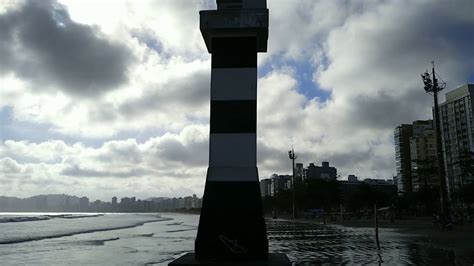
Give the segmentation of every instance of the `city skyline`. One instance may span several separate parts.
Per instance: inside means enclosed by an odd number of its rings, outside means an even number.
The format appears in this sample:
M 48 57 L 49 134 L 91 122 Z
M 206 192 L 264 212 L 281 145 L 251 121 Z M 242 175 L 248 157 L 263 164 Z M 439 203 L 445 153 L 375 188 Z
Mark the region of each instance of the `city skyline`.
M 148 197 L 150 198 L 125 197 L 119 198 L 115 196 L 108 200 L 91 199 L 84 195 L 80 196 L 76 195 L 60 194 L 48 194 L 46 195 L 35 195 L 27 198 L 9 197 L 0 196 L 0 212 L 37 212 L 41 211 L 58 212 L 146 212 L 169 211 L 183 209 L 196 209 L 201 207 L 202 199 L 198 197 L 194 194 L 183 197 Z
M 0 40 L 0 176 L 0 196 L 26 197 L 38 194 L 62 193 L 88 195 L 92 198 L 109 199 L 113 196 L 134 195 L 144 198 L 159 195 L 170 197 L 196 194 L 202 196 L 208 161 L 210 60 L 198 28 L 198 10 L 215 9 L 214 1 L 179 1 L 141 2 L 121 1 L 115 4 L 67 1 L 9 1 L 0 7 L 0 33 L 5 37 Z M 448 85 L 439 98 L 443 103 L 445 93 L 474 80 L 474 52 L 471 47 L 474 25 L 471 1 L 422 1 L 403 3 L 397 1 L 348 3 L 341 1 L 269 1 L 270 25 L 268 55 L 259 55 L 258 82 L 257 154 L 260 180 L 274 173 L 291 173 L 291 164 L 286 152 L 293 145 L 301 163 L 329 161 L 344 178 L 349 174 L 371 178 L 389 179 L 396 173 L 393 134 L 393 126 L 431 118 L 432 99 L 424 92 L 419 76 L 435 60 L 437 69 Z

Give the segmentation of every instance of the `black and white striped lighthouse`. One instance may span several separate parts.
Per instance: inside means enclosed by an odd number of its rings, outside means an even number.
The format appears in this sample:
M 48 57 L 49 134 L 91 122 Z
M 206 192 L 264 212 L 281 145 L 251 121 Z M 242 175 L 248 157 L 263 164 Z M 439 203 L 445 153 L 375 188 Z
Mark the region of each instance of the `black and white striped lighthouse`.
M 257 52 L 266 52 L 268 35 L 268 11 L 265 0 L 217 0 L 218 10 L 200 11 L 200 28 L 208 50 L 212 55 L 210 137 L 209 164 L 197 237 L 195 244 L 195 255 L 197 259 L 265 259 L 268 255 L 268 244 L 262 210 L 256 155 L 257 67 Z

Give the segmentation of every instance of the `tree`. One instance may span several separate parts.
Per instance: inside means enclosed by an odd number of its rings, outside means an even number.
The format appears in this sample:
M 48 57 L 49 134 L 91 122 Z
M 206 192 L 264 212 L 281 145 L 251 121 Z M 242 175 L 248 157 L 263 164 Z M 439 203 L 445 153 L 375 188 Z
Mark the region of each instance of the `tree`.
M 416 202 L 416 206 L 422 206 L 422 214 L 429 215 L 435 212 L 438 206 L 439 196 L 439 188 L 438 165 L 435 157 L 430 159 L 416 160 L 412 161 L 416 167 L 414 169 L 414 175 L 420 181 L 419 184 L 418 191 L 414 192 L 412 196 L 414 201 Z
M 459 189 L 456 194 L 460 199 L 462 206 L 466 203 L 468 203 L 469 208 L 472 201 L 467 201 L 472 195 L 471 186 L 473 184 L 474 174 L 474 153 L 468 150 L 464 150 L 459 153 L 459 159 L 458 163 L 461 171 L 459 186 L 460 184 Z
M 426 187 L 432 186 L 439 183 L 438 170 L 438 165 L 435 157 L 433 158 L 424 159 L 418 160 L 412 160 L 413 165 L 415 165 L 414 172 L 413 171 L 414 176 L 420 180 L 419 185 L 420 185 L 420 189 L 423 187 L 428 188 Z

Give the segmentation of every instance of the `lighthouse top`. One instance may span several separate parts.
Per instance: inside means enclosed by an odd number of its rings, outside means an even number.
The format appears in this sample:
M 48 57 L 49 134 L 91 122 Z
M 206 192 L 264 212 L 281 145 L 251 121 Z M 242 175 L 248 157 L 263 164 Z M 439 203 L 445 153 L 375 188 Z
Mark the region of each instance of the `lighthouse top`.
M 256 37 L 256 52 L 267 52 L 268 30 L 268 24 L 269 20 L 268 11 L 266 7 L 266 0 L 217 0 L 218 10 L 206 10 L 200 11 L 200 29 L 206 45 L 208 52 L 212 53 L 212 38 L 239 37 Z
M 218 10 L 229 9 L 266 9 L 266 0 L 217 0 L 217 4 Z

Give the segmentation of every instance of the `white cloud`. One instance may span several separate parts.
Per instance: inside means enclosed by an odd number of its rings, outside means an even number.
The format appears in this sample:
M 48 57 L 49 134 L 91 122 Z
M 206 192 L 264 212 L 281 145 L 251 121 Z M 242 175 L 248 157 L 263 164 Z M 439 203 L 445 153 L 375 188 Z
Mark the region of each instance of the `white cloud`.
M 0 182 L 11 180 L 8 185 L 11 189 L 0 192 L 7 195 L 39 193 L 70 193 L 75 194 L 80 191 L 95 198 L 108 199 L 115 193 L 124 197 L 128 193 L 135 195 L 162 195 L 171 196 L 175 193 L 183 196 L 191 192 L 201 195 L 208 157 L 208 131 L 207 127 L 195 125 L 185 127 L 179 134 L 172 134 L 168 133 L 160 137 L 152 138 L 145 142 L 139 144 L 135 139 L 107 141 L 99 148 L 87 147 L 81 143 L 67 144 L 61 141 L 49 141 L 41 143 L 32 143 L 25 141 L 5 141 L 0 144 L 0 165 L 3 174 L 0 178 Z M 101 191 L 98 187 L 105 187 L 109 185 L 113 187 L 111 191 Z

